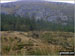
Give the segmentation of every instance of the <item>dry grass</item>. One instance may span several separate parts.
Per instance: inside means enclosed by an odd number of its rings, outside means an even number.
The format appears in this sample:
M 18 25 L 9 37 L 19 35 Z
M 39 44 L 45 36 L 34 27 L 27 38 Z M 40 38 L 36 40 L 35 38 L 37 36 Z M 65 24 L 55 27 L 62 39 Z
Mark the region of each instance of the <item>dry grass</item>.
M 2 49 L 1 47 L 2 51 L 1 54 L 4 55 L 58 55 L 59 53 L 59 51 L 74 51 L 74 40 L 73 42 L 74 39 L 74 35 L 73 37 L 74 33 L 70 32 L 55 32 L 47 31 L 41 32 L 43 31 L 37 32 L 39 31 L 29 32 L 24 32 L 10 31 L 2 31 L 1 34 L 1 41 L 2 45 L 1 43 L 2 47 Z

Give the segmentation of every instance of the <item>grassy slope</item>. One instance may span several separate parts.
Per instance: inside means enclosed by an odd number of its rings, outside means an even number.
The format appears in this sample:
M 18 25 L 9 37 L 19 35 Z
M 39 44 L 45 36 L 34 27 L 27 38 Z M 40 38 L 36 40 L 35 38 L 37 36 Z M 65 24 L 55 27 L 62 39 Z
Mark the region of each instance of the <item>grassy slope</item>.
M 2 31 L 1 34 L 2 34 L 1 38 L 2 42 L 2 55 L 46 55 L 50 54 L 51 55 L 58 54 L 60 50 L 61 51 L 73 51 L 74 46 L 73 45 L 74 40 L 73 42 L 74 39 L 73 38 L 73 33 L 69 32 L 54 32 L 48 31 L 50 32 L 46 31 L 42 32 L 43 31 L 37 32 L 39 31 L 29 32 L 24 32 L 10 31 Z

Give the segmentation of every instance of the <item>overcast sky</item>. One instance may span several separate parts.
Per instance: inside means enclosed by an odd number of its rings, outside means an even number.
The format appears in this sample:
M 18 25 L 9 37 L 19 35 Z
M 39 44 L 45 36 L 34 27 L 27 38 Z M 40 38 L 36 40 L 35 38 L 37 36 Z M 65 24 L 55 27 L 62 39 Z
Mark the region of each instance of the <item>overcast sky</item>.
M 49 1 L 60 2 L 72 3 L 74 3 L 74 0 L 43 0 L 45 1 Z M 0 4 L 1 3 L 4 3 L 9 2 L 20 1 L 18 0 L 1 0 Z

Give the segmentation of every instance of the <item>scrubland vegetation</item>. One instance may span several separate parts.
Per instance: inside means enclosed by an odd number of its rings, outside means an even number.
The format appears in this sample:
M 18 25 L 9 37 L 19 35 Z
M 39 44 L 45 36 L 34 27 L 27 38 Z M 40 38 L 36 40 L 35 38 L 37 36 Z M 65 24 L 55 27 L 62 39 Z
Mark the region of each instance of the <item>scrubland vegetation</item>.
M 1 41 L 2 45 L 1 43 L 2 47 L 1 46 L 2 51 L 1 54 L 4 55 L 58 55 L 60 51 L 74 51 L 74 40 L 73 42 L 74 38 L 74 35 L 73 37 L 74 33 L 70 32 L 69 33 L 67 32 L 59 32 L 45 31 L 36 31 L 24 32 L 10 31 L 2 31 L 1 34 L 2 34 L 1 38 Z

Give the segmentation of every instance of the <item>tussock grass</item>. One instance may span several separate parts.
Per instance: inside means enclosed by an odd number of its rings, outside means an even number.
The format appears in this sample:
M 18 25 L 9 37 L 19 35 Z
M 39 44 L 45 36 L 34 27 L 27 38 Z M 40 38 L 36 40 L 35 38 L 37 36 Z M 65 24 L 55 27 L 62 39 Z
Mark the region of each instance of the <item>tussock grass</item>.
M 14 32 L 7 31 L 2 31 L 1 34 L 2 34 L 1 38 L 1 42 L 2 44 L 1 43 L 2 48 L 1 46 L 2 51 L 1 54 L 4 55 L 58 55 L 59 53 L 59 51 L 74 51 L 74 40 L 73 42 L 74 39 L 74 35 L 73 37 L 74 33 L 70 32 L 58 32 L 46 31 L 42 32 L 44 31 L 40 31 L 26 32 L 21 32 L 13 31 Z

